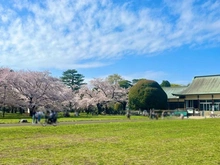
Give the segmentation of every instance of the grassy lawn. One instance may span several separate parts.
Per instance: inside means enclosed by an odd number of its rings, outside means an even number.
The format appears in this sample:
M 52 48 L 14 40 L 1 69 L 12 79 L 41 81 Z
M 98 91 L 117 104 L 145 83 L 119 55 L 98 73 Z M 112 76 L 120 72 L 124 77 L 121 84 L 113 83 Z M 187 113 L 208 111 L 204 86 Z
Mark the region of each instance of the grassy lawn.
M 51 126 L 43 127 L 39 126 L 13 127 L 0 127 L 0 164 L 5 165 L 21 164 L 30 165 L 34 164 L 39 165 L 45 164 L 50 165 L 71 165 L 75 164 L 84 165 L 131 165 L 129 164 L 138 165 L 150 165 L 154 164 L 158 165 L 183 164 L 213 164 L 220 165 L 220 147 L 219 143 L 220 139 L 220 129 L 219 125 L 220 119 L 214 119 L 190 120 L 146 120 L 146 121 L 135 119 L 138 122 L 124 122 L 95 124 L 73 125 L 60 125 L 55 127 Z
M 126 115 L 88 115 L 84 113 L 81 113 L 80 116 L 75 116 L 72 114 L 71 113 L 71 117 L 67 117 L 63 118 L 61 114 L 59 114 L 58 122 L 71 122 L 80 121 L 84 121 L 102 120 L 126 120 L 128 119 L 124 116 Z M 26 120 L 30 123 L 32 122 L 32 118 L 27 114 L 23 114 L 15 113 L 14 114 L 6 113 L 4 119 L 0 113 L 0 124 L 7 124 L 18 123 L 20 119 L 28 119 Z M 148 117 L 140 116 L 131 116 L 131 118 L 134 120 L 145 119 Z

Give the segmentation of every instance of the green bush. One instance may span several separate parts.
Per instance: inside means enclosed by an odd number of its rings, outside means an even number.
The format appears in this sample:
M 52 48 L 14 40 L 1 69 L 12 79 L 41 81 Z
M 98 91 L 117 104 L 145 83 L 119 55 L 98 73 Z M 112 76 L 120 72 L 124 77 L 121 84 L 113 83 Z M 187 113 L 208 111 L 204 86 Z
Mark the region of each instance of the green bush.
M 156 81 L 143 79 L 139 81 L 132 87 L 131 88 L 129 92 L 129 105 L 130 109 L 142 109 L 140 110 L 149 109 L 153 109 L 151 108 L 158 109 L 166 109 L 167 107 L 167 96 L 166 94 L 161 87 Z

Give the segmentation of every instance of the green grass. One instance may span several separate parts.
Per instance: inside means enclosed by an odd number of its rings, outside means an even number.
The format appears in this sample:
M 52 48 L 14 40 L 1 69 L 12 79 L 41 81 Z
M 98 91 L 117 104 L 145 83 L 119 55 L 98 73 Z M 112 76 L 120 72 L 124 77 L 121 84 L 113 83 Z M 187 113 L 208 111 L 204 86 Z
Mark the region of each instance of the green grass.
M 37 126 L 15 127 L 0 127 L 0 165 L 6 165 L 21 164 L 30 165 L 34 164 L 39 165 L 43 164 L 52 165 L 71 165 L 75 164 L 100 165 L 131 165 L 129 164 L 138 165 L 150 165 L 154 164 L 159 165 L 196 164 L 203 165 L 212 164 L 220 165 L 220 147 L 219 143 L 220 139 L 220 129 L 219 125 L 220 119 L 186 120 L 147 120 L 145 121 L 136 119 L 135 122 L 125 122 L 76 125 L 60 125 L 56 127 L 49 126 L 45 127 Z
M 71 114 L 71 117 L 62 117 L 62 114 L 59 114 L 58 122 L 69 122 L 82 121 L 86 121 L 103 120 L 126 120 L 128 119 L 124 116 L 126 115 L 86 115 L 85 113 L 81 113 L 80 116 L 73 116 L 73 114 Z M 11 124 L 18 123 L 20 119 L 28 119 L 26 120 L 30 123 L 32 122 L 32 118 L 27 114 L 12 113 L 6 113 L 4 119 L 0 114 L 0 124 Z M 132 119 L 145 119 L 148 117 L 140 116 L 131 116 Z

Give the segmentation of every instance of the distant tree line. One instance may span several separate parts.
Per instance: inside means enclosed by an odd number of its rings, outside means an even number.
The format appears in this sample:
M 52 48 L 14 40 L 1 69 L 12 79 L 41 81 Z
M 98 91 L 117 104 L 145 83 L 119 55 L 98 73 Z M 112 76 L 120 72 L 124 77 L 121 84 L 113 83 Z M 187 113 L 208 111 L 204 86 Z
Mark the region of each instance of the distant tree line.
M 34 110 L 44 110 L 52 109 L 56 111 L 62 111 L 66 113 L 73 112 L 77 115 L 82 111 L 94 114 L 123 114 L 126 112 L 126 108 L 139 109 L 158 108 L 159 104 L 161 108 L 165 108 L 164 103 L 167 99 L 161 87 L 173 86 L 165 79 L 160 85 L 156 82 L 152 80 L 140 79 L 134 79 L 131 81 L 123 79 L 120 75 L 116 74 L 110 75 L 104 79 L 93 78 L 87 85 L 84 81 L 84 76 L 79 73 L 75 69 L 71 69 L 64 71 L 62 76 L 58 78 L 53 77 L 49 72 L 25 71 L 14 71 L 9 68 L 0 68 L 0 106 L 4 116 L 5 112 L 15 112 L 19 111 L 20 113 L 27 112 L 31 115 Z

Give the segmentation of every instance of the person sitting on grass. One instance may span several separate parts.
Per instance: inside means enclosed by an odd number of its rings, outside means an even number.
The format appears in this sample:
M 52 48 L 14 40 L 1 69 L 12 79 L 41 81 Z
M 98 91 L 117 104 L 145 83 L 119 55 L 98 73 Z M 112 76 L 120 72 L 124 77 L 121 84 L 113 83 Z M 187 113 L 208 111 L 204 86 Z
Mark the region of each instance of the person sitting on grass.
M 47 123 L 50 124 L 55 124 L 57 120 L 57 115 L 55 111 L 51 110 L 52 111 L 47 111 L 47 116 L 46 114 L 47 118 Z

